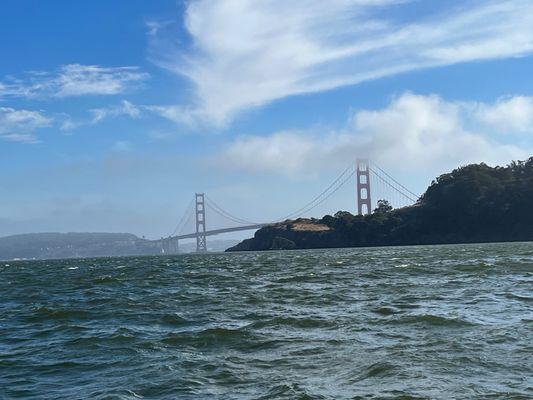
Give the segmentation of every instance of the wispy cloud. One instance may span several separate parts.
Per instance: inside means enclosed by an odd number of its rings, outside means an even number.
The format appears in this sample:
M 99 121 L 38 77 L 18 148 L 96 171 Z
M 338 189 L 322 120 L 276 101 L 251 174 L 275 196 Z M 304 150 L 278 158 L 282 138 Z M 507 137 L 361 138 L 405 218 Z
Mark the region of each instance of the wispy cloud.
M 155 59 L 160 65 L 190 80 L 195 88 L 195 109 L 179 108 L 180 112 L 190 112 L 190 117 L 175 118 L 179 123 L 201 118 L 215 124 L 224 125 L 241 112 L 291 95 L 318 92 L 412 70 L 478 60 L 523 56 L 533 51 L 533 3 L 529 0 L 482 0 L 467 2 L 449 2 L 446 10 L 409 18 L 402 16 L 402 7 L 414 7 L 411 0 L 296 0 L 292 1 L 216 0 L 195 0 L 188 4 L 185 16 L 185 25 L 192 43 L 186 51 L 182 42 L 178 48 L 159 45 L 159 56 Z M 160 30 L 154 26 L 150 33 L 154 35 Z
M 122 100 L 119 104 L 106 107 L 91 109 L 89 111 L 91 117 L 89 118 L 74 120 L 69 115 L 65 115 L 59 129 L 63 131 L 69 132 L 84 126 L 95 125 L 100 123 L 109 118 L 114 118 L 124 116 L 135 119 L 140 118 L 142 113 L 143 106 L 137 106 L 126 100 Z
M 326 168 L 339 168 L 353 161 L 356 156 L 367 156 L 379 163 L 394 170 L 415 171 L 420 170 L 441 172 L 461 164 L 473 162 L 506 163 L 513 159 L 524 159 L 530 156 L 533 150 L 533 136 L 522 146 L 505 144 L 505 134 L 516 132 L 514 112 L 497 114 L 502 105 L 501 100 L 493 104 L 485 103 L 449 102 L 435 95 L 425 96 L 405 93 L 392 101 L 387 107 L 377 110 L 359 110 L 350 117 L 345 128 L 322 136 L 312 129 L 308 131 L 277 132 L 269 136 L 246 136 L 239 138 L 228 146 L 221 158 L 223 164 L 249 171 L 270 173 L 296 177 L 315 173 Z M 484 115 L 498 115 L 498 125 L 487 126 Z M 506 100 L 505 104 L 533 101 L 530 97 L 526 98 L 518 96 Z M 533 118 L 533 109 L 529 109 L 528 118 Z M 533 126 L 528 127 L 533 133 Z
M 50 126 L 52 124 L 53 120 L 39 111 L 33 111 L 21 109 L 16 109 L 8 107 L 0 107 L 0 139 L 25 143 L 38 143 L 39 139 L 33 133 L 36 129 Z
M 123 100 L 118 106 L 103 108 L 93 109 L 89 111 L 93 114 L 92 123 L 97 123 L 109 117 L 128 116 L 132 118 L 137 118 L 141 115 L 141 110 L 136 106 L 127 100 Z
M 167 26 L 172 24 L 173 21 L 169 20 L 150 20 L 145 22 L 145 25 L 147 29 L 147 32 L 149 36 L 153 36 L 157 35 L 159 31 Z
M 34 71 L 26 73 L 23 77 L 9 77 L 0 82 L 0 97 L 19 97 L 34 98 L 51 97 L 60 98 L 90 95 L 115 95 L 125 91 L 145 80 L 150 76 L 136 67 L 105 67 L 94 65 L 69 64 L 61 67 L 55 72 Z
M 138 119 L 146 116 L 150 114 L 169 120 L 175 123 L 189 125 L 193 125 L 200 120 L 194 117 L 194 110 L 172 105 L 139 105 L 123 99 L 118 105 L 110 105 L 106 107 L 96 108 L 88 110 L 90 117 L 86 118 L 74 119 L 67 114 L 63 114 L 60 129 L 68 132 L 84 126 L 95 125 L 101 123 L 107 119 L 121 117 L 127 117 L 133 119 Z
M 194 127 L 200 124 L 204 121 L 205 114 L 201 110 L 191 107 L 185 107 L 177 105 L 152 105 L 143 107 L 147 110 L 163 118 L 180 125 L 187 125 L 191 127 Z

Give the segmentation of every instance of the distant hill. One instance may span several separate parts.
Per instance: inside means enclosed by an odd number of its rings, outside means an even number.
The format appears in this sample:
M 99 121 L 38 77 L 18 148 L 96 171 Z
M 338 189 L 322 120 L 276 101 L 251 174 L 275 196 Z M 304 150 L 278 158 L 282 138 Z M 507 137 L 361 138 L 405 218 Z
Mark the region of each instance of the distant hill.
M 0 259 L 7 260 L 18 259 L 29 259 L 87 257 L 106 256 L 116 256 L 150 254 L 160 254 L 160 249 L 149 240 L 141 239 L 132 234 L 124 233 L 32 233 L 0 237 Z
M 152 255 L 161 254 L 161 249 L 157 243 L 149 240 L 142 239 L 132 234 L 126 233 L 32 233 L 0 237 L 0 260 L 27 259 L 43 259 L 115 256 Z M 240 241 L 234 240 L 208 240 L 208 251 L 215 252 L 221 252 L 230 247 L 235 245 Z M 180 243 L 179 253 L 188 253 L 196 251 L 196 243 Z
M 264 227 L 255 233 L 254 238 L 245 240 L 227 251 L 233 251 L 374 246 L 510 241 L 533 241 L 533 157 L 526 161 L 512 163 L 505 167 L 490 167 L 485 164 L 468 165 L 438 177 L 414 206 L 393 210 L 386 200 L 381 200 L 372 214 L 367 216 L 356 216 L 341 210 L 333 216 L 327 215 L 320 219 L 306 219 L 290 220 Z

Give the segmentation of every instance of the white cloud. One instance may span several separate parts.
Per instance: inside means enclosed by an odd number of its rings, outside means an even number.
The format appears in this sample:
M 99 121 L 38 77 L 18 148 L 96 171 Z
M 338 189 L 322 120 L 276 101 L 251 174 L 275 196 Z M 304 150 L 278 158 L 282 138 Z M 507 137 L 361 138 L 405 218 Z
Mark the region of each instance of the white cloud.
M 6 79 L 0 85 L 0 97 L 25 97 L 29 98 L 50 97 L 62 98 L 89 95 L 113 95 L 121 93 L 140 83 L 148 78 L 148 74 L 143 72 L 137 67 L 105 67 L 94 65 L 69 64 L 62 66 L 56 73 L 51 73 L 39 71 L 29 72 L 25 79 L 13 78 Z
M 159 52 L 156 62 L 172 71 L 186 77 L 194 84 L 197 110 L 193 111 L 190 119 L 207 119 L 212 123 L 224 125 L 241 112 L 288 96 L 322 91 L 411 70 L 477 60 L 522 56 L 533 52 L 533 3 L 529 0 L 482 0 L 464 3 L 452 1 L 445 11 L 426 15 L 418 13 L 414 19 L 406 20 L 401 7 L 413 7 L 412 0 L 295 0 L 291 1 L 269 0 L 196 0 L 188 3 L 185 18 L 185 26 L 193 41 L 188 51 L 184 51 L 184 44 L 180 42 L 179 49 L 161 45 L 165 40 L 153 45 Z M 188 118 L 178 117 L 177 122 L 188 122 Z
M 0 107 L 0 139 L 1 139 L 26 143 L 36 143 L 40 141 L 38 139 L 33 133 L 36 129 L 50 126 L 53 120 L 39 111 L 33 111 L 21 109 L 16 109 L 8 107 Z
M 224 158 L 232 165 L 249 171 L 260 172 L 264 171 L 276 173 L 292 176 L 300 173 L 313 162 L 314 157 L 324 157 L 319 148 L 326 144 L 328 140 L 318 139 L 313 137 L 302 132 L 294 131 L 281 131 L 267 137 L 249 136 L 244 136 L 237 139 L 227 148 Z M 327 153 L 326 147 L 321 149 Z
M 323 169 L 344 167 L 358 156 L 368 157 L 389 169 L 399 171 L 431 171 L 432 175 L 470 162 L 487 162 L 493 164 L 505 164 L 514 159 L 524 159 L 530 156 L 533 150 L 533 139 L 529 143 L 529 148 L 522 148 L 497 141 L 501 136 L 488 134 L 479 123 L 478 108 L 490 105 L 459 102 L 448 102 L 437 96 L 424 96 L 406 93 L 394 99 L 386 108 L 375 110 L 359 110 L 351 116 L 344 129 L 324 135 L 319 135 L 313 130 L 306 132 L 279 132 L 266 137 L 244 136 L 231 143 L 222 156 L 222 163 L 240 169 L 292 176 L 301 176 L 313 174 Z M 511 114 L 506 125 L 511 127 L 514 122 Z M 501 128 L 504 132 L 506 127 L 502 119 Z
M 519 96 L 514 97 L 508 97 L 502 98 L 493 104 L 488 105 L 484 104 L 477 105 L 476 110 L 476 115 L 478 119 L 488 125 L 505 133 L 533 133 L 533 97 Z

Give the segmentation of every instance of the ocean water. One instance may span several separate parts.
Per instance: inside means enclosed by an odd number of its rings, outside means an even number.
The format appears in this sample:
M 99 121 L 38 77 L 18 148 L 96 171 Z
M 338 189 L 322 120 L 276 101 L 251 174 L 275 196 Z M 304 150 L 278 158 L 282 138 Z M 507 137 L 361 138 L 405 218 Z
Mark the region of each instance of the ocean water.
M 0 262 L 0 399 L 409 399 L 533 399 L 533 243 L 497 244 L 327 250 L 71 260 Z

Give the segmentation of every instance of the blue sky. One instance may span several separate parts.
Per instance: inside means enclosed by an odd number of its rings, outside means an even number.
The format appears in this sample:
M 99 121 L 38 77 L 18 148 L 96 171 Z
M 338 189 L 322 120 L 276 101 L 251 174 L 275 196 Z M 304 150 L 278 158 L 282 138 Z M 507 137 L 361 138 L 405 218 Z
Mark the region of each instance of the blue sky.
M 533 147 L 533 5 L 529 0 L 483 0 L 438 2 L 427 0 L 297 0 L 289 2 L 269 0 L 113 1 L 52 1 L 6 0 L 0 8 L 0 235 L 38 231 L 125 231 L 156 238 L 171 232 L 196 191 L 204 191 L 229 211 L 252 221 L 269 221 L 292 212 L 320 192 L 357 156 L 368 156 L 416 192 L 420 194 L 435 176 L 464 163 L 484 161 L 493 165 L 531 156 Z M 355 212 L 354 185 L 349 185 L 309 214 L 317 216 L 343 209 Z

